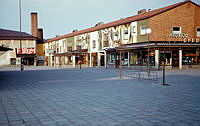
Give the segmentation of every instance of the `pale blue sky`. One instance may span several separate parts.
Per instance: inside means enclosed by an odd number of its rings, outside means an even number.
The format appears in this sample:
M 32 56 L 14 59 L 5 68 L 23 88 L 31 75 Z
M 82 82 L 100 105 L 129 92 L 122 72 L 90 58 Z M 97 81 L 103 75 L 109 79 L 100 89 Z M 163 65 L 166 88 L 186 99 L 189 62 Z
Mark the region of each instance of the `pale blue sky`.
M 102 21 L 106 23 L 122 18 L 135 15 L 137 10 L 145 8 L 146 9 L 155 9 L 183 1 L 184 0 L 138 0 L 140 1 L 132 0 L 22 0 L 22 31 L 29 33 L 31 33 L 30 14 L 32 12 L 38 12 L 39 26 L 44 29 L 44 36 L 46 39 L 51 38 L 56 36 L 54 35 L 60 35 L 64 34 L 69 33 L 74 29 L 79 29 L 79 30 L 87 28 L 92 27 L 98 22 Z M 0 0 L 0 28 L 15 30 L 19 30 L 19 13 L 18 0 Z M 200 0 L 193 0 L 193 2 L 200 4 Z

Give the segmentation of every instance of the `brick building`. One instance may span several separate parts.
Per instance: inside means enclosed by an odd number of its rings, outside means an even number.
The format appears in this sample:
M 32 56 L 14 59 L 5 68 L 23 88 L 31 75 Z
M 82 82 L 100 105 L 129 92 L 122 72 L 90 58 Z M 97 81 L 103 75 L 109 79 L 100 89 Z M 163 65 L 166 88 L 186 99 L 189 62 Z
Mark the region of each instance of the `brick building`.
M 89 66 L 96 66 L 117 67 L 120 63 L 124 66 L 132 67 L 145 66 L 149 65 L 153 68 L 159 69 L 164 64 L 171 68 L 181 68 L 199 67 L 200 61 L 199 51 L 200 47 L 200 6 L 192 1 L 188 0 L 154 10 L 147 9 L 139 10 L 135 16 L 125 18 L 105 24 L 101 22 L 90 28 L 78 31 L 77 31 L 50 39 L 45 43 L 46 55 L 46 65 L 57 65 L 72 64 L 75 66 L 80 59 L 85 64 Z

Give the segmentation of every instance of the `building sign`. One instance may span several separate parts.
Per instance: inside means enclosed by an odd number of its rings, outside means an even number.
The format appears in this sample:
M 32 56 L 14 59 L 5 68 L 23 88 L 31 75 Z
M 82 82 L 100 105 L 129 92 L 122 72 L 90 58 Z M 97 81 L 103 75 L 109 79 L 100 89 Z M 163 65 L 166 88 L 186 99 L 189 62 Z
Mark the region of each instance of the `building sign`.
M 173 38 L 183 38 L 183 42 L 186 43 L 200 43 L 200 39 L 198 38 L 188 38 L 189 36 L 189 34 L 185 33 L 177 33 L 179 34 L 175 33 L 177 34 L 172 33 L 171 32 L 169 36 Z
M 186 33 L 170 33 L 169 37 L 170 35 L 170 37 L 181 38 L 188 38 L 189 35 Z
M 200 39 L 196 38 L 198 39 L 194 38 L 190 39 L 192 38 L 185 38 L 183 39 L 184 43 L 191 43 L 189 42 L 194 43 L 200 43 Z
M 23 49 L 18 48 L 17 50 L 17 54 L 36 54 L 36 49 L 34 48 L 21 48 Z

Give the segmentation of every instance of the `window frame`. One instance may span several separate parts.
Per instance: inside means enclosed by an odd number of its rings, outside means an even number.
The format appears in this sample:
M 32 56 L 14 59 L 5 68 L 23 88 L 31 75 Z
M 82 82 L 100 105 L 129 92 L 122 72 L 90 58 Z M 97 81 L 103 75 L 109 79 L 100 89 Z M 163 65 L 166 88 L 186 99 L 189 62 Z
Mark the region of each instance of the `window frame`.
M 181 34 L 182 33 L 182 29 L 181 26 L 176 26 L 172 26 L 172 33 L 175 34 Z M 180 30 L 178 31 L 174 31 L 174 29 L 175 27 L 179 27 Z
M 146 35 L 147 33 L 146 34 L 147 25 L 141 25 L 140 28 L 140 35 Z M 143 30 L 142 27 L 145 27 Z
M 92 40 L 92 49 L 96 49 L 96 40 Z
M 129 38 L 128 33 L 128 29 L 124 29 L 123 32 L 123 38 L 124 40 L 128 40 L 128 36 Z M 125 31 L 126 31 L 126 32 L 125 33 Z
M 196 30 L 196 37 L 200 37 L 200 27 L 197 27 Z M 199 32 L 198 30 L 199 28 Z
M 113 35 L 113 40 L 116 41 L 117 41 L 119 37 L 119 33 L 118 32 L 114 32 Z

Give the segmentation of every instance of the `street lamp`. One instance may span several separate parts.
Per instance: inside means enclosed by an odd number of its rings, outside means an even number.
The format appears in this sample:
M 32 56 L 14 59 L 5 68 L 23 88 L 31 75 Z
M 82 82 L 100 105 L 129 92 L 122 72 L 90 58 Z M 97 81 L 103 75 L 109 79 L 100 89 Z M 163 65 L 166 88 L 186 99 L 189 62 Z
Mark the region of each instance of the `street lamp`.
M 20 28 L 20 53 L 21 51 L 20 58 L 21 56 L 20 61 L 20 70 L 23 71 L 22 57 L 22 46 L 21 39 L 22 35 L 21 28 L 21 0 L 19 0 L 19 14 Z
M 148 57 L 147 61 L 148 59 L 147 64 L 147 70 L 148 68 L 147 73 L 149 78 L 150 76 L 150 63 L 149 50 L 149 34 L 153 31 L 149 28 L 147 28 L 146 31 L 148 42 L 148 52 L 147 57 L 148 55 L 147 59 Z

